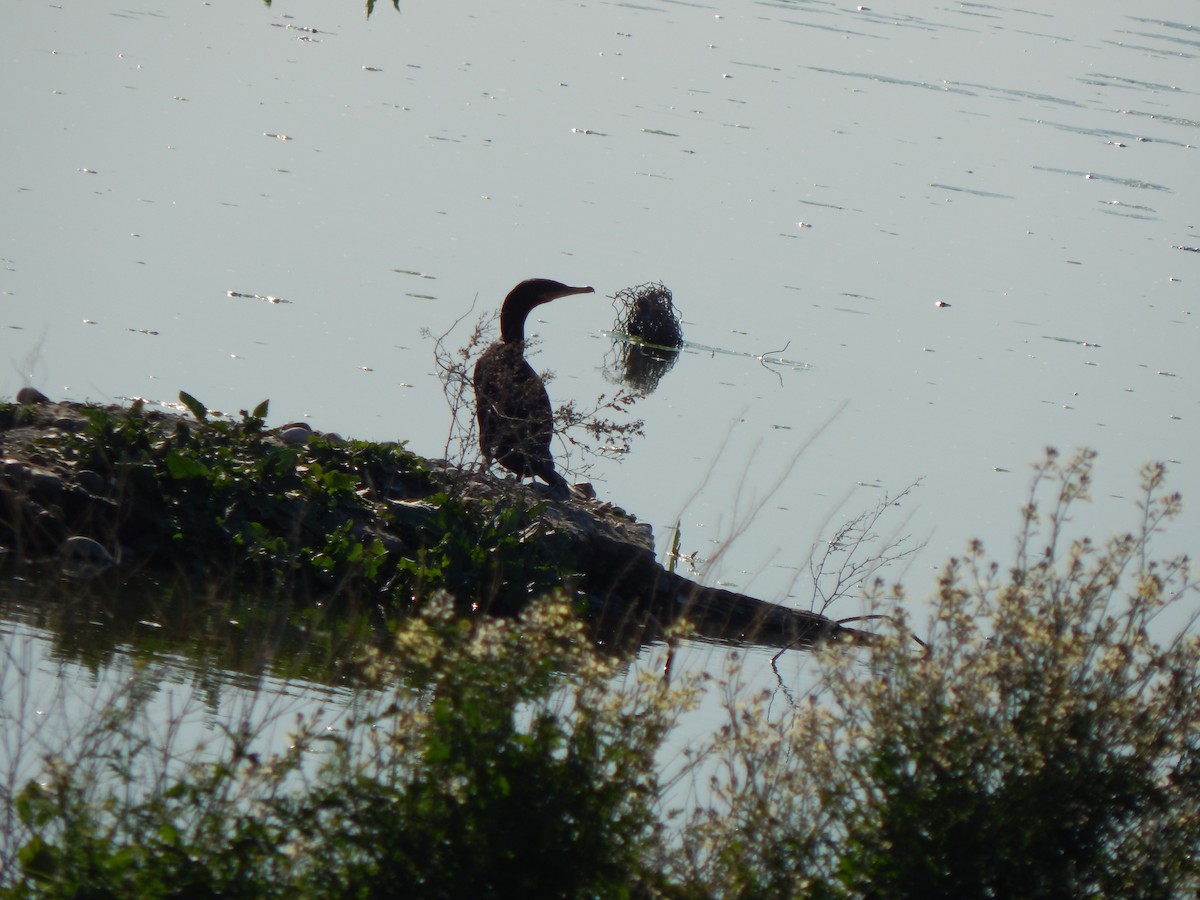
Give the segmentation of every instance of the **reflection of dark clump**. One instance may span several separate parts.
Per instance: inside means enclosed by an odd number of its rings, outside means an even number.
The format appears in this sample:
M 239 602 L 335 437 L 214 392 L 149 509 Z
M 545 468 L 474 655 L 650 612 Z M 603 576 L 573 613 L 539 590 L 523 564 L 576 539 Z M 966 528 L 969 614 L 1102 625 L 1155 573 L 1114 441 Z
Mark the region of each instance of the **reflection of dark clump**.
M 620 366 L 620 381 L 643 394 L 649 394 L 658 387 L 659 382 L 674 365 L 678 357 L 678 351 L 671 349 L 660 349 L 624 341 L 615 342 Z
M 671 291 L 660 283 L 649 283 L 619 291 L 613 297 L 618 316 L 614 332 L 624 338 L 614 342 L 619 359 L 623 382 L 647 394 L 656 389 L 660 380 L 674 365 L 684 341 L 679 318 L 673 304 Z
M 677 349 L 683 346 L 683 331 L 673 304 L 671 291 L 661 283 L 648 283 L 636 287 L 623 289 L 614 295 L 614 304 L 618 309 L 617 331 L 651 344 Z

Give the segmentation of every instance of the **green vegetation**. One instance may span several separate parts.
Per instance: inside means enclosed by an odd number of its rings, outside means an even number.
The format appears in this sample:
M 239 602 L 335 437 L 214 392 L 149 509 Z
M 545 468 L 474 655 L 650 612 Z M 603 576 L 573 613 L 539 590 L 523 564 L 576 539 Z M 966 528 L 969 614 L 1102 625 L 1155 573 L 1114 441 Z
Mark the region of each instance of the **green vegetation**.
M 150 666 L 10 799 L 16 817 L 0 848 L 1 894 L 14 897 L 381 896 L 679 897 L 1175 897 L 1200 889 L 1200 644 L 1188 620 L 1168 628 L 1164 618 L 1191 610 L 1197 589 L 1186 559 L 1155 559 L 1152 539 L 1180 510 L 1180 498 L 1165 489 L 1163 466 L 1146 468 L 1137 529 L 1099 544 L 1070 534 L 1071 515 L 1087 502 L 1093 458 L 1087 454 L 1063 462 L 1051 453 L 1039 467 L 1023 516 L 1020 548 L 1010 568 L 987 562 L 977 543 L 946 565 L 918 643 L 898 590 L 872 589 L 894 627 L 871 647 L 827 646 L 815 653 L 820 674 L 811 695 L 745 694 L 736 670 L 717 678 L 631 677 L 593 649 L 569 604 L 551 597 L 512 619 L 463 618 L 453 602 L 436 598 L 399 626 L 392 645 L 364 652 L 352 711 L 335 731 L 315 721 L 296 721 L 290 751 L 268 758 L 257 755 L 249 729 L 229 726 L 220 745 L 203 754 L 164 744 L 147 719 L 146 697 L 157 675 Z M 712 690 L 724 691 L 727 722 L 706 741 L 692 740 L 669 784 L 658 756 L 683 712 Z M 671 788 L 695 780 L 683 810 Z
M 58 483 L 51 499 L 44 501 L 27 485 L 17 485 L 17 510 L 0 521 L 0 542 L 20 549 L 21 558 L 55 554 L 69 534 L 92 538 L 128 563 L 175 575 L 184 581 L 215 580 L 320 603 L 364 601 L 387 608 L 407 609 L 412 600 L 445 589 L 461 601 L 485 608 L 516 609 L 531 584 L 541 594 L 561 585 L 571 560 L 539 541 L 538 506 L 500 495 L 467 503 L 457 496 L 453 472 L 434 472 L 401 444 L 375 443 L 306 432 L 290 442 L 265 426 L 267 402 L 233 420 L 216 416 L 192 395 L 181 392 L 180 399 L 197 421 L 147 410 L 138 402 L 129 409 L 88 405 L 73 407 L 64 428 L 48 422 L 64 409 L 0 405 L 0 424 L 10 435 L 32 431 L 30 459 L 36 461 L 37 473 Z
M 637 881 L 646 850 L 658 841 L 653 754 L 679 694 L 650 683 L 618 697 L 608 689 L 615 665 L 592 654 L 569 607 L 556 601 L 533 605 L 519 621 L 496 619 L 467 627 L 447 602 L 436 601 L 399 631 L 395 653 L 371 654 L 359 710 L 335 734 L 301 721 L 288 755 L 263 761 L 248 750 L 252 735 L 234 730 L 219 761 L 189 762 L 172 779 L 144 779 L 160 748 L 124 739 L 146 725 L 139 688 L 130 691 L 79 741 L 93 749 L 85 758 L 54 760 L 43 783 L 30 783 L 14 801 L 27 837 L 16 855 L 21 875 L 10 881 L 10 896 L 112 897 L 483 896 L 612 896 L 615 887 Z
M 1023 520 L 1017 560 L 1007 572 L 986 561 L 978 543 L 946 565 L 940 580 L 923 652 L 915 652 L 902 606 L 894 606 L 895 626 L 889 638 L 862 657 L 825 654 L 821 688 L 783 721 L 768 721 L 760 701 L 732 721 L 717 743 L 738 788 L 723 790 L 701 830 L 713 849 L 702 872 L 706 882 L 738 886 L 732 894 L 919 897 L 1169 897 L 1194 894 L 1200 882 L 1196 859 L 1200 835 L 1200 643 L 1193 630 L 1196 587 L 1186 558 L 1159 561 L 1150 554 L 1152 536 L 1180 510 L 1180 496 L 1165 492 L 1163 466 L 1146 467 L 1138 528 L 1098 546 L 1086 538 L 1068 539 L 1070 516 L 1088 497 L 1093 456 L 1087 453 L 1061 464 L 1052 452 L 1039 468 Z M 1152 627 L 1167 611 L 1190 616 L 1174 628 L 1154 639 Z M 1057 488 L 1047 510 L 1038 500 L 1046 488 Z
M 461 471 L 420 459 L 400 444 L 347 440 L 298 427 L 266 428 L 267 402 L 231 417 L 215 414 L 194 396 L 180 393 L 182 415 L 157 411 L 137 401 L 128 408 L 82 404 L 0 404 L 0 567 L 0 604 L 22 616 L 31 612 L 54 637 L 57 654 L 98 671 L 129 652 L 183 654 L 202 671 L 212 669 L 328 681 L 354 677 L 362 645 L 388 641 L 397 621 L 440 591 L 454 597 L 463 611 L 513 613 L 534 597 L 565 588 L 577 570 L 571 546 L 545 524 L 537 497 L 495 483 L 487 491 Z M 81 562 L 65 551 L 74 540 L 95 549 Z

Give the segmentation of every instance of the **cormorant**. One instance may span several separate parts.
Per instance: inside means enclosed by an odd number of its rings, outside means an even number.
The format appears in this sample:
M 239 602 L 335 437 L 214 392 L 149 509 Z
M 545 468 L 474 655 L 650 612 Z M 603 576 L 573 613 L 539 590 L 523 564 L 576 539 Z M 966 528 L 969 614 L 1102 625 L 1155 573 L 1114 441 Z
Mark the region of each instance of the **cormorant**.
M 524 327 L 528 313 L 537 306 L 564 296 L 594 292 L 592 287 L 573 287 L 548 279 L 530 279 L 520 283 L 507 295 L 500 313 L 500 338 L 486 349 L 476 364 L 473 377 L 481 448 L 487 466 L 494 460 L 521 478 L 537 476 L 561 493 L 569 490 L 567 483 L 556 471 L 550 449 L 553 432 L 553 412 L 544 382 L 524 358 Z

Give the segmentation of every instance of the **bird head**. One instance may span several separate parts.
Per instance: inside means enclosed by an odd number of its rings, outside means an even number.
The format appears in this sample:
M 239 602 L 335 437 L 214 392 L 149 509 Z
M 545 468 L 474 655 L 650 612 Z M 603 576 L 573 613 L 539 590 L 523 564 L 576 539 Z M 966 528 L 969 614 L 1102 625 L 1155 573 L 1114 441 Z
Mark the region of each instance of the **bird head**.
M 511 290 L 504 301 L 501 311 L 501 340 L 505 342 L 519 342 L 524 340 L 524 326 L 528 313 L 535 307 L 562 297 L 575 294 L 593 293 L 594 289 L 589 286 L 571 286 L 550 279 L 536 278 L 523 281 Z

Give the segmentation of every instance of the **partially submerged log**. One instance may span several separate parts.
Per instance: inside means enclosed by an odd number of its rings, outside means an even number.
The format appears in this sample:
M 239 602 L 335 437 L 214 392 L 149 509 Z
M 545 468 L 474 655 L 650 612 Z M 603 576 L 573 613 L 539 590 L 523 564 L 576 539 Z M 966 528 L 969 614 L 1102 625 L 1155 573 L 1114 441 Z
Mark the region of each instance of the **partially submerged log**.
M 52 402 L 36 392 L 22 392 L 23 405 L 0 405 L 0 563 L 50 566 L 70 577 L 126 578 L 169 569 L 186 578 L 228 576 L 222 568 L 286 576 L 287 585 L 322 595 L 353 590 L 392 602 L 438 588 L 474 594 L 473 607 L 499 596 L 529 596 L 526 583 L 503 585 L 525 571 L 512 554 L 539 555 L 537 571 L 550 576 L 531 589 L 567 588 L 586 600 L 593 618 L 621 632 L 623 640 L 650 641 L 674 624 L 685 621 L 696 635 L 716 640 L 784 647 L 863 636 L 819 614 L 794 610 L 732 591 L 704 586 L 666 569 L 656 561 L 652 529 L 611 504 L 576 498 L 554 499 L 540 488 L 413 456 L 400 445 L 345 441 L 296 425 L 266 429 L 265 406 L 236 420 L 212 418 L 189 397 L 193 418 L 171 411 Z M 453 535 L 455 528 L 473 529 L 483 520 L 502 521 L 489 571 L 454 557 L 455 537 L 469 545 L 475 534 Z M 502 529 L 521 527 L 519 542 Z
M 696 635 L 715 640 L 773 646 L 808 646 L 820 641 L 867 637 L 822 615 L 767 602 L 739 592 L 706 586 L 665 568 L 656 559 L 652 529 L 610 504 L 570 500 L 549 504 L 540 514 L 550 526 L 569 535 L 578 558 L 588 561 L 580 577 L 580 587 L 590 599 L 599 619 L 609 623 L 625 622 L 624 629 L 642 629 L 642 639 L 658 638 L 666 628 L 684 620 Z

